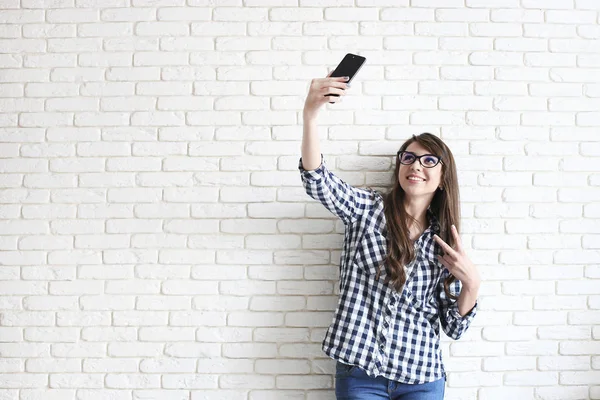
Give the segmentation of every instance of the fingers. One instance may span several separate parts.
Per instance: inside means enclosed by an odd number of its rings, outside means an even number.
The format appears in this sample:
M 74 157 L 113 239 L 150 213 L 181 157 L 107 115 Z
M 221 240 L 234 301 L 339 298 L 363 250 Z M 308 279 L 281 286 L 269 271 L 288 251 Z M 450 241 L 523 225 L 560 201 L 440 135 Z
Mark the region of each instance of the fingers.
M 334 87 L 325 87 L 321 89 L 320 93 L 324 95 L 329 94 L 336 94 L 342 96 L 346 94 L 345 90 L 343 89 L 338 88 Z
M 451 230 L 454 241 L 454 248 L 451 247 L 446 243 L 438 236 L 434 234 L 434 239 L 443 249 L 445 253 L 455 258 L 456 258 L 458 254 L 462 253 L 462 242 L 459 234 L 455 225 L 451 225 Z
M 310 95 L 316 97 L 322 97 L 328 94 L 336 94 L 342 96 L 346 94 L 347 83 L 336 81 L 323 81 L 321 82 L 315 82 L 310 89 Z M 327 96 L 328 98 L 331 96 Z
M 344 89 L 348 88 L 349 86 L 345 77 L 336 77 L 335 78 L 313 79 L 311 82 L 311 86 L 310 88 L 312 91 L 316 90 L 320 90 L 324 88 L 333 87 L 337 88 Z
M 329 88 L 347 89 L 349 87 L 347 83 L 339 81 L 330 81 L 326 80 L 326 81 L 315 82 L 310 89 L 315 90 L 325 90 Z
M 346 78 L 348 77 L 335 77 L 331 78 L 331 74 L 335 71 L 333 70 L 330 70 L 326 76 L 326 80 L 328 78 L 336 80 L 339 80 L 346 81 Z
M 322 86 L 326 85 L 343 84 L 347 84 L 345 83 L 349 80 L 345 78 L 347 77 L 328 77 L 326 78 L 317 78 L 312 80 L 311 82 L 312 86 Z
M 452 273 L 452 266 L 450 261 L 445 258 L 445 256 L 443 256 L 437 255 L 438 261 L 447 269 Z
M 346 95 L 346 89 L 349 88 L 346 77 L 329 77 L 330 71 L 328 78 L 312 79 L 307 100 L 308 103 L 319 104 L 328 103 L 337 103 L 341 101 L 341 97 Z M 334 94 L 338 96 L 326 96 L 327 94 L 331 95 Z
M 334 81 L 330 81 L 332 82 L 324 82 L 321 86 L 322 88 L 333 87 L 343 89 L 349 88 L 348 84 L 344 82 Z
M 348 81 L 347 77 L 335 77 L 333 78 L 326 78 L 325 81 L 331 85 L 338 85 L 340 84 L 348 86 Z
M 312 98 L 321 103 L 327 103 L 325 102 L 333 103 L 337 103 L 341 101 L 342 97 L 346 95 L 346 92 L 342 89 L 331 87 L 325 87 L 320 90 L 313 92 Z
M 456 245 L 457 252 L 458 250 L 459 252 L 462 248 L 462 242 L 459 234 L 455 225 L 452 225 L 451 229 Z
M 441 246 L 444 251 L 445 254 L 453 254 L 455 251 L 445 242 L 437 235 L 434 235 L 434 240 Z

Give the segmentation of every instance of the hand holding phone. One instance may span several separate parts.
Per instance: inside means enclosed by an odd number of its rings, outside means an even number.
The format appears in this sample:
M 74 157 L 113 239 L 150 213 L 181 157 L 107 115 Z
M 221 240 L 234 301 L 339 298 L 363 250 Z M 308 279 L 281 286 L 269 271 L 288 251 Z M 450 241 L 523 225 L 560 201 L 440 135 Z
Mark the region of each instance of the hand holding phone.
M 330 77 L 341 77 L 348 76 L 347 84 L 349 84 L 360 69 L 366 60 L 366 58 L 361 56 L 350 53 L 345 55 L 345 56 L 335 69 L 331 72 Z M 324 96 L 338 96 L 340 95 L 334 94 L 328 94 Z M 330 104 L 334 104 L 331 101 Z
M 345 95 L 346 84 L 347 80 L 345 77 L 339 77 L 333 78 L 328 75 L 326 78 L 318 78 L 312 79 L 310 85 L 303 109 L 303 119 L 307 118 L 311 119 L 315 117 L 320 107 L 331 99 L 331 97 L 325 97 L 329 94 L 334 94 L 338 96 L 333 103 L 338 102 L 341 96 Z

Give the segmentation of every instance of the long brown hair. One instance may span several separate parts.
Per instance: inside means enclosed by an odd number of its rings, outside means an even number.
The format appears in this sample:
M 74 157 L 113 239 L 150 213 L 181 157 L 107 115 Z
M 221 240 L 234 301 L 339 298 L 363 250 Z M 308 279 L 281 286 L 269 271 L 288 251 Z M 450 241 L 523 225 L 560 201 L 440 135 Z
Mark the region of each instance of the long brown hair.
M 392 184 L 389 192 L 384 195 L 384 211 L 387 222 L 388 240 L 388 252 L 385 262 L 387 272 L 386 283 L 391 283 L 398 292 L 402 290 L 407 278 L 403 266 L 408 264 L 415 259 L 415 251 L 413 243 L 409 237 L 409 220 L 418 222 L 405 211 L 404 204 L 405 193 L 399 183 L 399 176 L 400 164 L 397 160 Z M 444 190 L 437 189 L 429 206 L 430 210 L 437 218 L 439 222 L 439 228 L 438 236 L 453 248 L 455 244 L 451 231 L 451 225 L 455 225 L 460 233 L 460 214 L 458 181 L 455 162 L 450 150 L 444 142 L 436 136 L 430 133 L 423 133 L 417 136 L 413 135 L 401 146 L 400 151 L 404 151 L 411 143 L 416 142 L 435 155 L 441 158 L 442 173 L 440 185 Z M 454 299 L 458 298 L 449 291 L 449 285 L 457 279 L 452 274 L 444 281 L 444 287 L 447 297 Z

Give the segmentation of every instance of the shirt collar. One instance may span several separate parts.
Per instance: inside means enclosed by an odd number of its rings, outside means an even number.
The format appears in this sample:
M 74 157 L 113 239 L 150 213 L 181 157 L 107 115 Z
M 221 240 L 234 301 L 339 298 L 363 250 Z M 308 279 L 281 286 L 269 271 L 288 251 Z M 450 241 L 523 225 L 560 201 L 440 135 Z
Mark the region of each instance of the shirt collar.
M 441 230 L 439 221 L 433 212 L 430 207 L 428 207 L 427 212 L 428 219 L 430 224 L 428 229 L 432 231 L 434 233 L 439 235 L 440 231 Z

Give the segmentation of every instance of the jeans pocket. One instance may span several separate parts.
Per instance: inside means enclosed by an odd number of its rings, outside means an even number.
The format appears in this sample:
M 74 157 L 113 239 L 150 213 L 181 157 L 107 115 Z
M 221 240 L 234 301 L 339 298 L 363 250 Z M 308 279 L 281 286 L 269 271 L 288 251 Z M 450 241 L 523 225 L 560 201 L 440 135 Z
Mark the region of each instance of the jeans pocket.
M 351 374 L 357 366 L 342 363 L 338 361 L 336 364 L 336 376 L 346 376 Z

